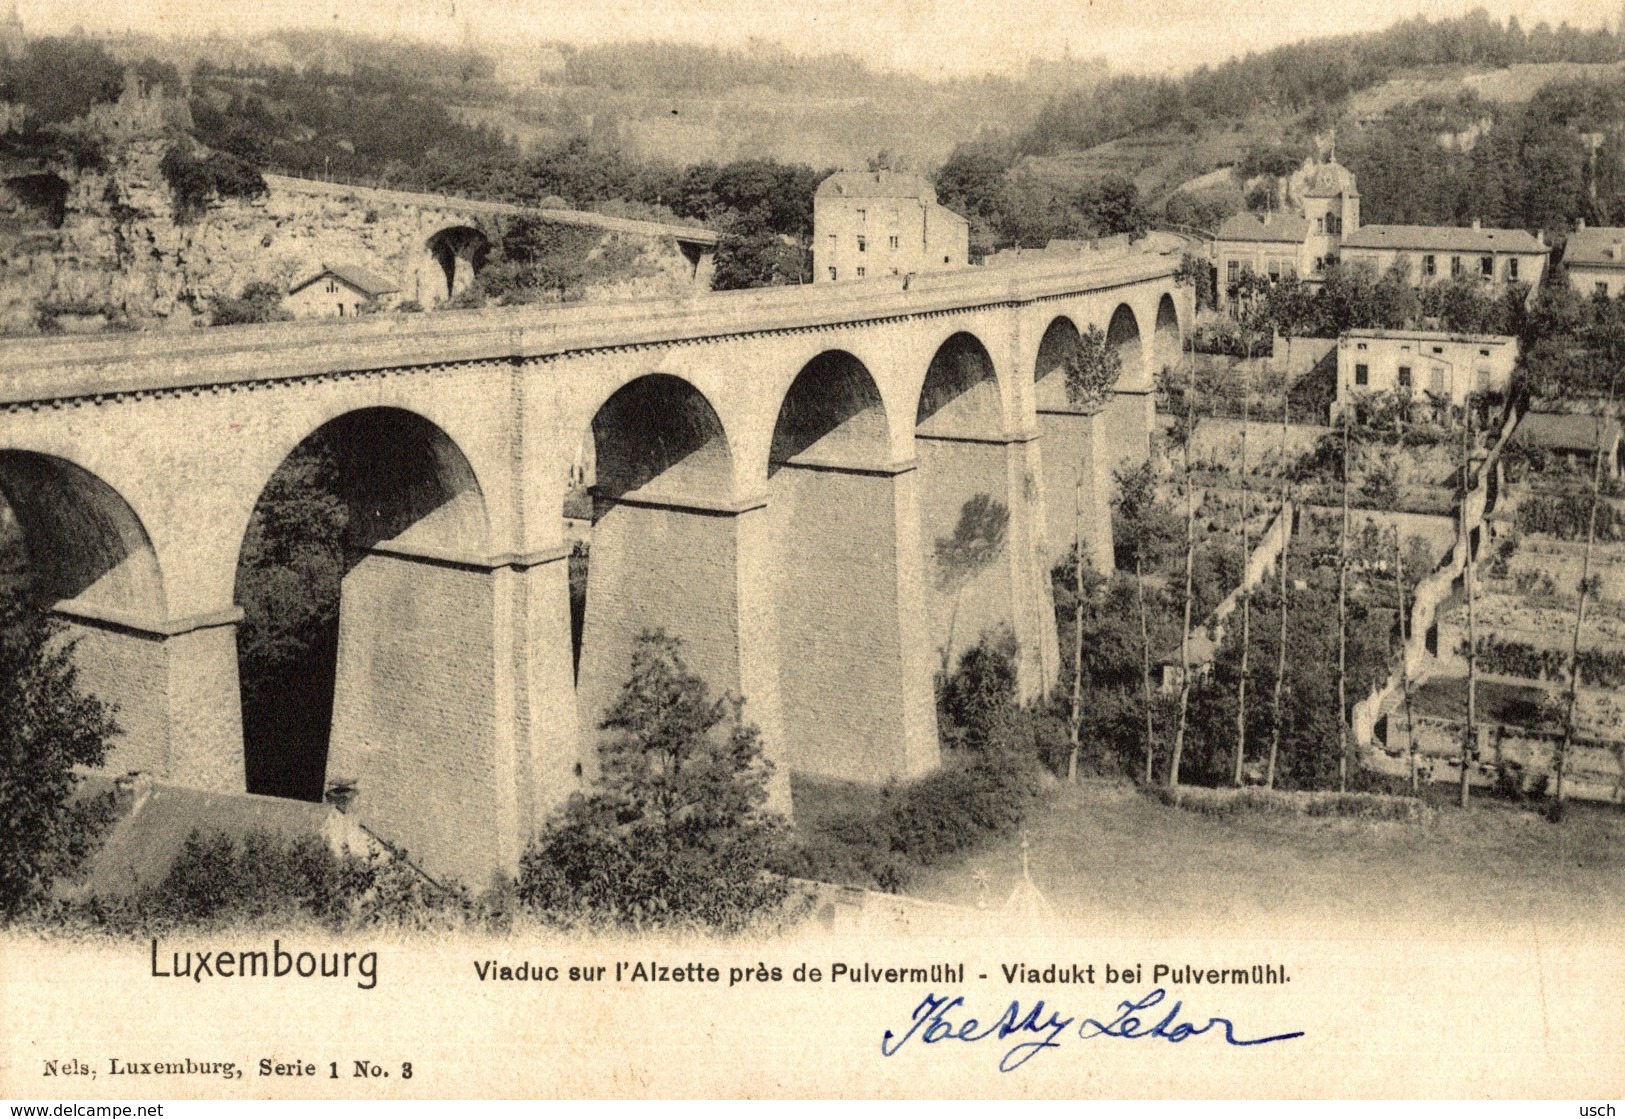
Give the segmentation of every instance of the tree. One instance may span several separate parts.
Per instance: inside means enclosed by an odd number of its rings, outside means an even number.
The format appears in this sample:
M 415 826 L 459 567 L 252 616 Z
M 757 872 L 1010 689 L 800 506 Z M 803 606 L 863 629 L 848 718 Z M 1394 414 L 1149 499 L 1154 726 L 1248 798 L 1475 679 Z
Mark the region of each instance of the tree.
M 754 287 L 792 285 L 802 283 L 805 270 L 805 249 L 798 244 L 788 243 L 785 238 L 770 227 L 763 212 L 753 211 L 725 221 L 719 237 L 712 283 L 713 290 L 735 290 Z
M 783 821 L 764 810 L 771 767 L 763 756 L 759 733 L 743 719 L 743 699 L 711 698 L 707 684 L 686 666 L 679 641 L 659 631 L 645 631 L 636 640 L 629 679 L 599 726 L 608 733 L 599 745 L 600 773 L 588 791 L 575 793 L 521 860 L 519 895 L 526 904 L 557 920 L 605 921 L 636 928 L 689 922 L 735 932 L 781 905 L 789 889 L 784 880 L 766 871 L 777 852 Z
M 1195 551 L 1195 495 L 1192 468 L 1193 447 L 1196 422 L 1196 396 L 1195 365 L 1193 359 L 1189 365 L 1186 407 L 1186 422 L 1182 433 L 1184 490 L 1186 509 L 1186 525 L 1183 623 L 1181 642 L 1181 672 L 1178 722 L 1173 745 L 1168 782 L 1169 788 L 1178 788 L 1180 777 L 1180 768 L 1187 724 L 1191 686 L 1190 644 L 1193 606 L 1193 570 Z
M 1602 430 L 1604 416 L 1612 417 L 1617 378 L 1611 374 L 1606 408 L 1596 413 L 1594 420 L 1596 435 L 1586 543 L 1583 555 L 1581 579 L 1577 588 L 1577 604 L 1568 665 L 1568 685 L 1563 722 L 1563 735 L 1554 763 L 1555 774 L 1554 795 L 1560 813 L 1565 793 L 1564 789 L 1568 755 L 1572 748 L 1579 677 L 1579 648 L 1587 600 L 1593 585 L 1590 568 L 1596 537 L 1596 523 L 1600 492 L 1602 465 L 1604 460 Z
M 0 820 L 4 821 L 6 840 L 0 847 L 0 914 L 10 919 L 44 897 L 54 879 L 73 871 L 89 853 L 108 815 L 106 801 L 73 797 L 79 781 L 73 767 L 101 765 L 112 737 L 120 732 L 109 707 L 80 689 L 69 643 L 62 641 L 60 624 L 26 607 L 24 595 L 0 597 L 0 736 Z
M 292 314 L 282 307 L 283 289 L 279 284 L 258 281 L 246 285 L 239 298 L 217 297 L 212 303 L 210 326 L 222 326 L 263 323 L 292 320 Z
M 1009 518 L 1009 508 L 987 494 L 976 494 L 964 503 L 954 531 L 950 536 L 936 538 L 934 550 L 939 588 L 954 595 L 946 642 L 941 651 L 942 671 L 945 677 L 950 667 L 957 617 L 963 591 L 980 572 L 992 564 L 1002 552 L 1005 544 Z
M 1150 464 L 1146 463 L 1137 468 L 1117 472 L 1116 517 L 1114 521 L 1115 552 L 1120 566 L 1132 566 L 1135 574 L 1136 595 L 1140 626 L 1141 676 L 1145 717 L 1145 756 L 1144 781 L 1148 785 L 1152 782 L 1155 745 L 1151 675 L 1151 653 L 1149 635 L 1149 617 L 1145 594 L 1144 564 L 1155 557 L 1162 535 L 1155 514 L 1155 474 Z
M 1395 585 L 1398 607 L 1401 682 L 1408 739 L 1408 755 L 1409 788 L 1413 797 L 1419 793 L 1418 757 L 1417 742 L 1412 706 L 1412 696 L 1408 666 L 1408 627 L 1409 617 L 1406 607 L 1406 597 L 1400 527 L 1396 523 L 1394 530 Z
M 1122 361 L 1118 350 L 1108 342 L 1106 334 L 1092 322 L 1087 330 L 1078 336 L 1077 341 L 1067 349 L 1063 361 L 1064 382 L 1069 403 L 1087 411 L 1097 411 L 1104 406 L 1121 373 Z
M 1265 787 L 1273 789 L 1276 777 L 1283 727 L 1283 703 L 1287 661 L 1288 611 L 1288 583 L 1287 566 L 1291 548 L 1294 511 L 1290 503 L 1290 487 L 1291 471 L 1287 469 L 1290 399 L 1289 392 L 1283 399 L 1280 442 L 1281 484 L 1281 510 L 1283 538 L 1279 561 L 1279 647 L 1277 671 L 1272 702 L 1272 720 L 1271 741 L 1266 770 Z
M 1471 484 L 1472 406 L 1470 401 L 1462 416 L 1463 424 L 1460 506 L 1463 526 L 1464 566 L 1464 590 L 1466 602 L 1466 629 L 1467 691 L 1466 718 L 1460 762 L 1459 789 L 1459 805 L 1464 809 L 1469 806 L 1469 765 L 1476 746 L 1476 645 L 1474 605 L 1475 595 L 1474 578 L 1475 560 L 1474 531 L 1483 532 L 1482 523 L 1478 530 L 1466 530 L 1466 523 L 1469 493 Z

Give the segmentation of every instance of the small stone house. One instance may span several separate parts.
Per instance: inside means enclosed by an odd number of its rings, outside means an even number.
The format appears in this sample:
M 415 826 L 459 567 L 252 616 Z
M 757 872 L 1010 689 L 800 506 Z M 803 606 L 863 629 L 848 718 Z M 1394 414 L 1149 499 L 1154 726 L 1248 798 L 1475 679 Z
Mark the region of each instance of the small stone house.
M 400 292 L 398 286 L 357 266 L 346 264 L 322 265 L 321 270 L 291 287 L 284 306 L 297 318 L 336 317 L 352 317 L 360 314 L 364 306 L 382 301 L 388 296 Z
M 1582 295 L 1616 298 L 1625 293 L 1625 227 L 1587 227 L 1583 223 L 1570 234 L 1565 247 L 1563 260 L 1571 287 Z

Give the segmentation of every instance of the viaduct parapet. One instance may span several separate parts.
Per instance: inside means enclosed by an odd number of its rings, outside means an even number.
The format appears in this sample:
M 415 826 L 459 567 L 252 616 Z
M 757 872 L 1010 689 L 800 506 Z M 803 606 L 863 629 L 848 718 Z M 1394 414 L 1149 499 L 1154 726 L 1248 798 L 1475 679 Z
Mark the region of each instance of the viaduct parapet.
M 1032 698 L 1055 685 L 1059 665 L 1048 571 L 1080 536 L 1098 568 L 1111 568 L 1110 472 L 1148 455 L 1155 371 L 1178 360 L 1192 297 L 1174 281 L 1177 257 L 1143 254 L 1092 267 L 1074 260 L 1039 267 L 699 296 L 679 301 L 505 309 L 0 344 L 0 489 L 22 527 L 34 578 L 70 626 L 84 684 L 116 705 L 123 731 L 107 767 L 223 792 L 248 788 L 237 651 L 239 565 L 254 509 L 291 453 L 318 433 L 355 463 L 325 777 L 357 782 L 352 813 L 437 871 L 479 884 L 516 861 L 547 813 L 593 772 L 599 721 L 626 677 L 636 635 L 655 626 L 676 637 L 714 691 L 741 694 L 776 767 L 776 801 L 787 809 L 789 773 L 874 782 L 917 777 L 938 765 L 932 674 L 988 630 L 1006 626 L 1018 640 L 1021 691 Z M 1089 415 L 1068 406 L 1059 363 L 1069 337 L 1098 325 L 1123 357 L 1123 376 L 1105 410 Z M 996 549 L 968 570 L 948 562 L 968 511 L 993 504 L 1008 512 Z M 572 618 L 570 568 L 585 576 L 585 601 Z

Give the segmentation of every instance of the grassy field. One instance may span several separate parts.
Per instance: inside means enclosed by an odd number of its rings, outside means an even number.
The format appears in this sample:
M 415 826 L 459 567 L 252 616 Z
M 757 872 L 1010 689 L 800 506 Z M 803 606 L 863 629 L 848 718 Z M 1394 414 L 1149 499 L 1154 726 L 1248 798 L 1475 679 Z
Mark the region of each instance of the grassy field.
M 1257 816 L 1217 819 L 1162 805 L 1127 785 L 1090 782 L 1061 788 L 1027 825 L 1032 880 L 1062 918 L 1115 934 L 1279 932 L 1329 930 L 1366 935 L 1493 936 L 1499 931 L 1617 929 L 1625 919 L 1625 814 L 1616 808 L 1574 805 L 1561 826 L 1503 803 L 1483 801 L 1466 813 L 1443 807 L 1419 823 L 1291 816 Z M 1002 906 L 1021 874 L 1020 839 L 1012 838 L 952 866 L 932 868 L 909 892 L 931 900 L 973 906 L 984 891 L 989 906 Z

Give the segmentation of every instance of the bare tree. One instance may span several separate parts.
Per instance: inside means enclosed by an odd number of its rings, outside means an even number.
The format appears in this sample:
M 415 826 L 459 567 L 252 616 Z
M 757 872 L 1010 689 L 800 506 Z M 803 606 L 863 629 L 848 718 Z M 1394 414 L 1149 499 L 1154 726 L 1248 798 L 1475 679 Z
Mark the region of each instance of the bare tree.
M 1339 621 L 1338 675 L 1339 758 L 1339 792 L 1347 792 L 1349 745 L 1347 690 L 1347 580 L 1350 513 L 1350 439 L 1351 417 L 1350 410 L 1345 409 L 1340 417 L 1343 429 L 1342 492 L 1342 521 L 1340 537 L 1338 573 L 1339 577 L 1338 609 Z
M 1183 468 L 1186 508 L 1186 531 L 1183 622 L 1181 644 L 1181 672 L 1178 722 L 1172 752 L 1168 782 L 1169 788 L 1178 788 L 1183 747 L 1188 718 L 1189 697 L 1191 688 L 1190 642 L 1193 605 L 1193 585 L 1195 538 L 1195 501 L 1192 468 L 1192 459 L 1196 418 L 1195 408 L 1196 396 L 1194 358 L 1188 365 L 1186 413 Z
M 1290 384 L 1289 379 L 1283 399 L 1280 446 L 1282 541 L 1278 563 L 1279 585 L 1279 654 L 1273 698 L 1272 736 L 1266 771 L 1265 788 L 1273 788 L 1276 772 L 1282 731 L 1284 682 L 1287 654 L 1288 608 L 1288 559 L 1292 538 L 1292 525 L 1290 507 L 1290 472 L 1288 467 Z
M 1251 586 L 1248 578 L 1249 548 L 1250 481 L 1248 477 L 1247 443 L 1250 414 L 1250 373 L 1254 349 L 1254 333 L 1249 329 L 1246 346 L 1247 359 L 1242 368 L 1242 425 L 1240 443 L 1240 471 L 1242 486 L 1240 521 L 1240 543 L 1242 563 L 1241 604 L 1242 629 L 1241 634 L 1240 668 L 1237 687 L 1237 735 L 1233 782 L 1239 788 L 1243 783 L 1243 772 L 1246 744 L 1246 694 L 1250 639 L 1250 608 Z
M 1464 809 L 1468 807 L 1470 796 L 1469 771 L 1476 735 L 1476 643 L 1474 601 L 1476 596 L 1474 587 L 1475 561 L 1474 532 L 1482 529 L 1468 529 L 1468 500 L 1471 482 L 1472 402 L 1470 397 L 1463 415 L 1462 461 L 1461 470 L 1461 512 L 1465 552 L 1464 573 L 1464 588 L 1466 603 L 1466 635 L 1467 683 L 1466 719 L 1460 761 L 1459 788 L 1459 805 Z
M 1563 735 L 1554 763 L 1554 796 L 1560 806 L 1564 800 L 1567 763 L 1574 738 L 1578 680 L 1578 654 L 1588 595 L 1593 586 L 1589 570 L 1594 549 L 1596 522 L 1603 458 L 1603 417 L 1613 415 L 1617 378 L 1611 371 L 1606 411 L 1595 416 L 1595 446 L 1591 495 L 1586 543 L 1583 557 L 1568 669 L 1569 677 L 1563 724 Z
M 1410 793 L 1414 796 L 1419 794 L 1418 760 L 1408 672 L 1408 619 L 1404 581 L 1400 526 L 1396 523 L 1394 529 L 1395 551 L 1395 580 L 1398 608 L 1401 649 L 1401 680 L 1407 731 L 1409 766 L 1409 781 Z
M 1082 529 L 1082 483 L 1083 471 L 1080 465 L 1075 492 L 1074 568 L 1075 577 L 1073 623 L 1074 628 L 1073 643 L 1074 662 L 1069 727 L 1070 749 L 1067 778 L 1069 784 L 1075 784 L 1080 750 L 1080 733 L 1083 709 L 1082 704 L 1083 669 L 1082 665 L 1085 594 L 1085 558 Z

